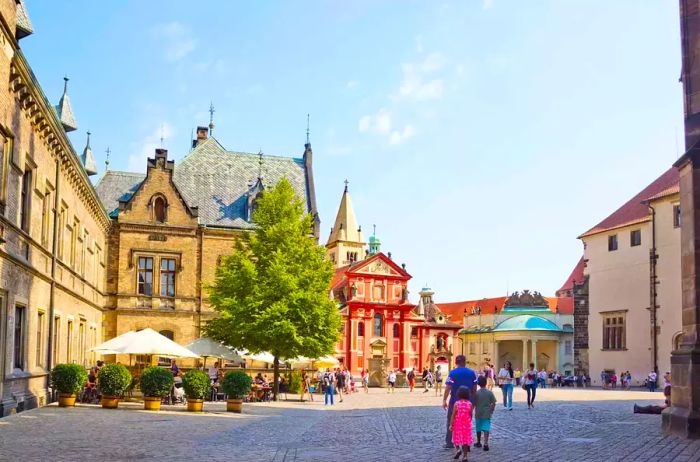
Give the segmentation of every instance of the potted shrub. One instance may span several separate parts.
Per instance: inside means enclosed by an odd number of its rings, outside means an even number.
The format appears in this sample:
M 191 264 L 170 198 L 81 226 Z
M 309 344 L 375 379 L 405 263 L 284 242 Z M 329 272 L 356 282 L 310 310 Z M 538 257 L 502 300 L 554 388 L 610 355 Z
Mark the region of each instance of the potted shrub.
M 169 394 L 172 388 L 174 381 L 172 373 L 170 371 L 157 366 L 145 368 L 141 376 L 140 383 L 141 390 L 144 396 L 144 410 L 160 410 L 161 401 L 163 397 Z
M 187 411 L 198 412 L 202 411 L 204 397 L 210 392 L 211 384 L 208 374 L 199 370 L 190 370 L 184 374 L 182 381 L 184 390 L 187 398 Z
M 244 397 L 248 395 L 251 389 L 252 380 L 244 371 L 233 371 L 226 374 L 224 377 L 221 385 L 224 392 L 227 396 L 227 411 L 232 412 L 241 413 L 242 407 L 242 401 Z
M 124 395 L 131 383 L 132 379 L 131 375 L 126 367 L 120 364 L 108 364 L 101 368 L 98 375 L 98 386 L 102 396 L 101 403 L 103 408 L 117 408 L 119 399 Z
M 76 398 L 83 388 L 87 380 L 87 372 L 83 367 L 77 364 L 57 364 L 51 372 L 51 379 L 52 387 L 59 392 L 59 407 L 71 407 L 75 405 Z

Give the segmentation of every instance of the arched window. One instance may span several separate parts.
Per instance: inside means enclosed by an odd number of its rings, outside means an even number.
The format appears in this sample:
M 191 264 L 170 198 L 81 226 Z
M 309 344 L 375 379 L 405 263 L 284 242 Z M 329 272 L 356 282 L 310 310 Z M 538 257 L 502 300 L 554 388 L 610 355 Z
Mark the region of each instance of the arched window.
M 398 323 L 394 323 L 393 328 L 393 337 L 395 338 L 399 338 L 399 325 Z
M 358 324 L 358 337 L 363 337 L 364 335 L 364 322 L 360 321 Z
M 672 342 L 673 344 L 673 350 L 676 351 L 680 350 L 681 345 L 683 337 L 683 333 L 679 332 L 673 336 Z
M 166 221 L 166 200 L 162 197 L 156 197 L 153 203 L 154 213 L 154 217 L 156 222 L 163 223 Z
M 373 331 L 374 331 L 373 335 L 379 337 L 383 336 L 383 324 L 382 315 L 378 313 L 377 312 L 374 316 L 374 327 Z

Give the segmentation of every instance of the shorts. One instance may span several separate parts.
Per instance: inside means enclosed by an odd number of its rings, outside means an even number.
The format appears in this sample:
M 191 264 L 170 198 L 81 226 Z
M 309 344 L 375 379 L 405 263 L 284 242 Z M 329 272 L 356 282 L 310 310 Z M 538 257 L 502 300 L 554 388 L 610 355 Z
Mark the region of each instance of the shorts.
M 475 421 L 475 431 L 478 432 L 489 432 L 490 434 L 491 424 L 491 419 L 482 419 L 476 418 Z
M 388 382 L 389 386 L 393 388 L 395 383 L 390 381 Z

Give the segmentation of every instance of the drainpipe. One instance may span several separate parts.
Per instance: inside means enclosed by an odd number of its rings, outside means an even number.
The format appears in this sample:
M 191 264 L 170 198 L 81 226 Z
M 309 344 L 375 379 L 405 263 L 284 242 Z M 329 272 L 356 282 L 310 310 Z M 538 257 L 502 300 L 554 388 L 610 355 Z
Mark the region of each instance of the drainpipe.
M 56 163 L 54 209 L 53 214 L 53 233 L 51 254 L 52 258 L 51 271 L 51 280 L 49 306 L 48 327 L 49 334 L 47 348 L 47 368 L 49 372 L 53 367 L 53 354 L 54 338 L 56 334 L 54 331 L 55 305 L 56 270 L 57 264 L 58 228 L 58 217 L 60 201 L 60 159 L 56 159 Z M 50 373 L 46 379 L 46 385 L 47 391 L 50 386 Z M 53 395 L 48 400 L 53 401 Z
M 650 251 L 650 310 L 652 353 L 652 363 L 654 372 L 658 375 L 658 345 L 657 322 L 657 311 L 658 307 L 657 300 L 657 287 L 658 283 L 656 270 L 658 258 L 656 244 L 656 212 L 654 207 L 648 203 L 646 204 L 651 211 L 652 221 L 652 247 Z

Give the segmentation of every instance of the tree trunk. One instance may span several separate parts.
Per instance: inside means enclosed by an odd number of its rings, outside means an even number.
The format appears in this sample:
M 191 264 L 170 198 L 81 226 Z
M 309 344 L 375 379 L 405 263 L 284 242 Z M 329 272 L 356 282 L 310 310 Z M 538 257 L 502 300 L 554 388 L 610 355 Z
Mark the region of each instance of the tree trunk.
M 273 399 L 274 401 L 278 401 L 279 384 L 279 360 L 277 356 L 274 356 L 274 360 L 273 389 Z

